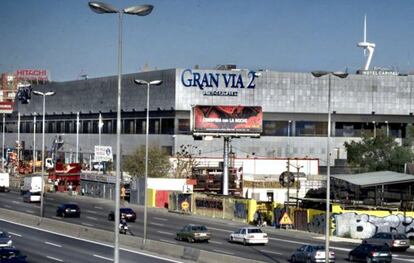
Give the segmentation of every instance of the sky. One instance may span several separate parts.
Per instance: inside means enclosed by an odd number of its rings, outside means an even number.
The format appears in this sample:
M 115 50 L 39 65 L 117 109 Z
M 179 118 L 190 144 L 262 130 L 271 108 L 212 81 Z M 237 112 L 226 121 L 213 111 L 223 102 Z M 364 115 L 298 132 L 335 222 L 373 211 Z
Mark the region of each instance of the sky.
M 262 69 L 292 72 L 306 72 L 314 70 L 347 70 L 352 73 L 361 68 L 365 62 L 362 49 L 355 45 L 363 39 L 363 15 L 367 14 L 367 41 L 377 44 L 370 67 L 394 68 L 403 73 L 414 72 L 414 0 L 408 0 L 210 0 L 103 0 L 119 9 L 142 4 L 154 5 L 153 13 L 144 17 L 125 15 L 123 21 L 123 73 L 135 73 L 144 69 L 191 68 L 197 65 L 201 68 L 211 69 L 223 64 L 235 64 L 239 68 L 255 70 Z M 117 75 L 118 49 L 118 18 L 116 14 L 99 14 L 92 12 L 85 0 L 1 0 L 0 17 L 0 72 L 14 72 L 18 69 L 47 69 L 53 81 L 76 80 L 86 73 L 90 78 Z

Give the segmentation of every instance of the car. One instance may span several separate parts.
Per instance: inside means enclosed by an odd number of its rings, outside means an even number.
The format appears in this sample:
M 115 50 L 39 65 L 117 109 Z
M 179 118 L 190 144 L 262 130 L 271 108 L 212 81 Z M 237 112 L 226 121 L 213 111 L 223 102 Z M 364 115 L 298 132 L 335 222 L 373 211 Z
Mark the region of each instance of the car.
M 67 217 L 80 217 L 81 212 L 79 206 L 76 204 L 62 204 L 57 208 L 56 215 L 56 216 Z
M 234 232 L 230 234 L 229 239 L 230 242 L 240 242 L 244 244 L 244 245 L 253 244 L 261 244 L 265 245 L 269 242 L 268 235 L 261 230 L 260 228 L 256 227 L 243 227 Z
M 208 242 L 211 238 L 211 234 L 207 228 L 206 226 L 202 225 L 189 224 L 185 226 L 176 234 L 176 239 L 180 241 L 184 241 L 183 240 L 187 241 L 191 243 L 199 241 Z
M 405 234 L 385 232 L 378 232 L 380 233 L 376 233 L 373 237 L 366 239 L 364 239 L 362 243 L 375 244 L 382 245 L 386 245 L 392 250 L 406 251 L 410 246 L 410 241 Z
M 8 247 L 12 247 L 13 243 L 11 237 L 8 232 L 4 231 L 1 231 L 0 229 L 0 248 Z
M 26 202 L 30 203 L 33 202 L 40 202 L 41 197 L 41 193 L 36 193 L 26 192 L 23 196 L 23 201 Z
M 24 263 L 28 262 L 26 260 L 27 256 L 23 255 L 18 249 L 12 248 L 0 248 L 0 262 L 17 263 Z
M 392 255 L 390 250 L 388 246 L 384 245 L 377 245 L 364 243 L 359 245 L 355 248 L 349 252 L 348 257 L 349 261 L 366 261 L 367 263 L 376 262 L 392 262 Z
M 314 262 L 325 262 L 326 258 L 325 257 L 325 246 L 323 245 L 314 245 L 308 244 L 300 247 L 296 250 L 294 251 L 290 257 L 290 259 L 291 263 L 300 262 L 305 262 L 309 263 Z M 335 262 L 335 254 L 333 251 L 329 251 L 329 262 Z
M 136 220 L 136 214 L 133 209 L 129 208 L 120 208 L 120 217 L 124 216 L 125 220 L 129 222 L 135 222 Z M 108 215 L 108 220 L 113 221 L 115 217 L 115 215 L 114 211 L 111 211 Z

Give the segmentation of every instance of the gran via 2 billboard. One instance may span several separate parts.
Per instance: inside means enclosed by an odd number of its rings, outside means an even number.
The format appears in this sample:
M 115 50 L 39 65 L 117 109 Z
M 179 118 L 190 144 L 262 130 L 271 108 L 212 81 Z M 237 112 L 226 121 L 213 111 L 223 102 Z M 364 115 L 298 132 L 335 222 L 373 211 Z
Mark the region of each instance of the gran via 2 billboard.
M 257 134 L 262 132 L 263 113 L 261 106 L 221 106 L 201 105 L 193 106 L 193 133 L 211 133 L 215 134 L 220 133 L 228 134 L 229 133 L 233 134 L 244 133 L 253 133 Z

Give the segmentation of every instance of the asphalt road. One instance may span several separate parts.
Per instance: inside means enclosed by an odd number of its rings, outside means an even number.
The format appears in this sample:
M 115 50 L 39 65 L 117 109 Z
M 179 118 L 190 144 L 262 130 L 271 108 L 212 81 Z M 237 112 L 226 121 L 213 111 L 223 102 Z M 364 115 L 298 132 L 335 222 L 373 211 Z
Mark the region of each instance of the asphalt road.
M 323 236 L 317 235 L 312 233 L 296 231 L 277 230 L 270 227 L 263 229 L 269 234 L 270 240 L 266 246 L 245 246 L 238 244 L 228 242 L 228 235 L 239 227 L 246 226 L 246 224 L 230 221 L 189 215 L 185 215 L 170 213 L 162 209 L 148 209 L 148 220 L 147 237 L 154 240 L 193 247 L 214 252 L 269 262 L 286 262 L 294 250 L 303 244 L 314 243 L 324 243 Z M 66 194 L 59 193 L 53 194 L 48 193 L 45 199 L 45 216 L 51 218 L 71 223 L 80 224 L 91 227 L 113 231 L 115 224 L 107 219 L 109 211 L 113 210 L 113 202 L 105 200 L 79 196 L 70 196 Z M 212 233 L 212 240 L 208 243 L 199 243 L 191 244 L 175 240 L 175 233 L 187 223 L 194 223 L 206 225 Z M 37 215 L 39 214 L 39 204 L 33 204 L 23 203 L 20 194 L 15 192 L 8 193 L 0 193 L 0 207 Z M 78 204 L 81 208 L 81 218 L 62 218 L 54 216 L 58 205 L 65 202 L 73 202 Z M 346 262 L 347 252 L 357 245 L 345 242 L 331 242 L 331 247 L 336 253 L 337 262 Z M 142 236 L 143 230 L 143 207 L 137 206 L 131 206 L 137 213 L 137 222 L 128 224 L 133 234 Z M 409 251 L 401 253 L 394 253 L 394 261 L 414 262 L 414 251 Z
M 7 230 L 12 237 L 14 245 L 17 249 L 21 250 L 24 255 L 27 255 L 27 261 L 35 263 L 61 262 L 86 263 L 96 263 L 109 262 L 113 261 L 113 248 L 109 245 L 96 242 L 92 242 L 80 239 L 38 230 L 33 228 L 2 221 L 0 221 L 0 228 Z M 120 262 L 139 262 L 146 263 L 181 262 L 176 260 L 163 259 L 162 256 L 156 256 L 144 253 L 129 251 L 120 249 Z

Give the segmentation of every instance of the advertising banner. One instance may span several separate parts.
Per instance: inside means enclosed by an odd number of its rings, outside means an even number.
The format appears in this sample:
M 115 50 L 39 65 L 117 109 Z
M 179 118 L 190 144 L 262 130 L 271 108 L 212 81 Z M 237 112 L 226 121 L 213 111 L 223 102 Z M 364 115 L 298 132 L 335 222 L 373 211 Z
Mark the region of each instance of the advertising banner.
M 97 162 L 109 161 L 113 161 L 112 147 L 110 146 L 99 146 L 95 145 L 95 156 L 94 161 Z
M 223 134 L 253 133 L 257 134 L 262 132 L 263 113 L 261 106 L 202 106 L 198 105 L 193 108 L 193 116 L 194 120 L 193 131 L 195 133 L 225 133 Z
M 4 102 L 0 102 L 0 113 L 9 114 L 13 112 L 13 107 L 14 103 L 10 101 L 2 101 Z

